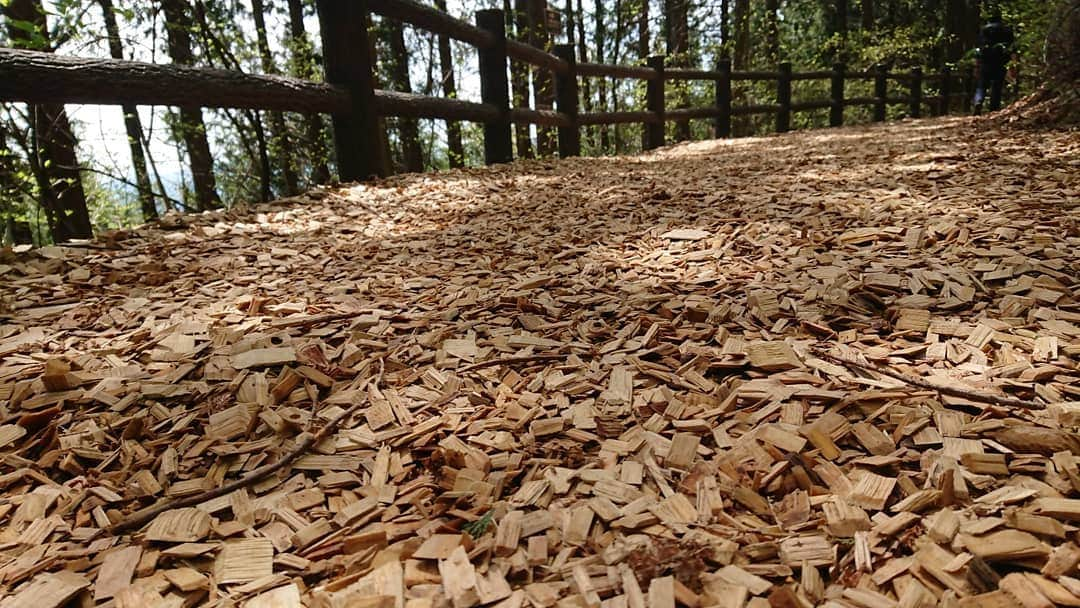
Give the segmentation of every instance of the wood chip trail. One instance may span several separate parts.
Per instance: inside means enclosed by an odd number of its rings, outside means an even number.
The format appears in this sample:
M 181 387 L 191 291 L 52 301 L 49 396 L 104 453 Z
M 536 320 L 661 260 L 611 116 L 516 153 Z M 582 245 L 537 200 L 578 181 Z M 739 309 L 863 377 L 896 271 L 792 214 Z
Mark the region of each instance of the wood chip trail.
M 973 119 L 953 118 L 678 145 L 638 157 L 535 161 L 329 188 L 272 204 L 179 218 L 101 237 L 102 247 L 48 247 L 0 254 L 0 607 L 338 607 L 871 608 L 1080 606 L 1080 367 L 1080 136 L 1065 132 L 991 131 Z M 153 505 L 175 505 L 130 531 L 116 526 Z M 957 390 L 925 390 L 870 369 Z M 995 404 L 964 395 L 998 395 Z

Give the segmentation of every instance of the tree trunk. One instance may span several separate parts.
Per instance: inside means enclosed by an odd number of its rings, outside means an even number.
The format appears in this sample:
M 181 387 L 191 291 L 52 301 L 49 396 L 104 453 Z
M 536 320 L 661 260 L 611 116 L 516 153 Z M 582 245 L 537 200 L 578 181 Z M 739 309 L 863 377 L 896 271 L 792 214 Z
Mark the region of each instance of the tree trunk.
M 135 105 L 126 104 L 121 106 L 130 151 L 135 174 L 142 214 L 145 221 L 155 219 L 158 215 L 148 173 L 146 160 L 142 144 L 142 130 L 140 118 Z M 124 58 L 119 30 L 113 6 L 112 0 L 97 0 L 103 13 L 111 56 L 115 59 L 122 60 Z
M 838 45 L 834 49 L 832 61 L 846 61 L 848 0 L 826 0 L 826 9 L 825 13 L 826 23 L 826 32 L 830 39 L 837 39 Z
M 582 63 L 587 62 L 589 56 L 586 42 L 584 20 L 585 22 L 585 14 L 583 10 L 582 0 L 577 0 L 577 32 L 578 54 L 577 61 Z M 591 79 L 583 78 L 580 84 L 580 91 L 582 102 L 582 106 L 585 112 L 591 112 L 594 107 L 592 95 L 592 90 Z M 596 130 L 592 127 L 586 127 L 585 132 L 586 138 L 595 148 L 596 140 L 593 136 Z
M 315 58 L 311 43 L 308 39 L 303 19 L 303 6 L 301 0 L 288 0 L 290 23 L 290 35 L 292 47 L 293 76 L 310 80 L 315 76 Z M 318 113 L 306 113 L 304 117 L 306 136 L 310 151 L 311 173 L 311 181 L 317 185 L 330 182 L 330 172 L 327 160 L 329 156 L 323 120 Z
M 439 54 L 439 60 L 441 69 L 442 89 L 444 97 L 456 99 L 457 95 L 453 61 L 450 40 L 447 36 L 439 36 L 438 40 Z M 446 121 L 449 166 L 455 168 L 464 166 L 464 151 L 461 126 L 459 121 Z M 446 0 L 435 0 L 435 5 L 440 11 L 447 12 Z
M 734 28 L 732 66 L 734 70 L 749 70 L 750 45 L 750 0 L 735 0 L 732 18 Z M 732 131 L 735 136 L 741 136 L 750 133 L 752 124 L 749 116 L 740 116 L 732 119 Z M 733 91 L 733 95 L 745 104 L 745 85 L 741 82 Z
M 689 0 L 664 0 L 664 11 L 665 33 L 668 60 L 671 65 L 678 67 L 686 67 L 690 66 L 689 49 L 689 29 L 688 24 Z M 690 139 L 690 131 L 689 120 L 683 119 L 675 122 L 675 135 L 676 141 L 685 141 Z M 677 82 L 675 87 L 676 93 L 675 108 L 685 108 L 688 104 L 685 82 Z
M 0 123 L 0 213 L 2 213 L 0 229 L 0 245 L 15 244 L 33 244 L 33 237 L 29 222 L 15 220 L 13 205 L 21 197 L 20 181 L 16 176 L 16 168 L 6 140 L 4 125 Z
M 729 0 L 722 0 L 721 3 L 720 29 L 721 43 L 721 56 L 726 57 L 730 57 L 731 53 L 729 15 Z
M 285 185 L 285 191 L 288 196 L 293 196 L 299 192 L 298 177 L 292 161 L 292 156 L 286 124 L 283 113 L 279 111 L 270 111 L 270 117 L 272 149 Z M 262 69 L 265 74 L 273 75 L 280 74 L 274 62 L 269 45 L 265 21 L 264 6 L 263 0 L 251 0 L 251 5 L 256 31 L 257 43 Z
M 529 0 L 529 37 L 528 41 L 532 46 L 550 51 L 550 34 L 547 22 L 547 0 Z M 554 89 L 550 71 L 546 69 L 532 69 L 532 79 L 534 98 L 534 108 L 538 110 L 552 110 L 554 105 Z M 556 131 L 551 127 L 537 125 L 537 155 L 542 156 L 553 156 L 557 149 Z
M 734 41 L 733 70 L 746 70 L 749 66 L 750 38 L 750 0 L 735 0 L 733 18 L 735 29 Z
M 409 71 L 408 51 L 405 43 L 403 25 L 399 20 L 387 19 L 383 22 L 387 29 L 388 43 L 390 54 L 388 61 L 389 66 L 388 73 L 393 82 L 395 90 L 407 93 L 412 93 Z M 396 118 L 402 151 L 402 162 L 404 169 L 410 172 L 423 172 L 424 162 L 419 137 L 419 133 L 417 120 L 413 118 Z
M 868 32 L 874 30 L 875 20 L 875 4 L 874 0 L 861 0 L 861 26 L 862 30 Z
M 528 0 L 504 0 L 504 9 L 507 19 L 507 34 L 514 32 L 513 38 L 522 42 L 528 42 Z M 510 59 L 511 81 L 511 107 L 524 107 L 528 105 L 529 97 L 529 65 L 522 61 Z M 523 123 L 514 123 L 514 129 L 516 153 L 518 158 L 534 158 L 529 124 Z
M 637 50 L 639 62 L 644 63 L 651 53 L 651 40 L 648 21 L 649 17 L 649 0 L 639 0 L 637 7 L 638 12 L 637 29 L 638 38 L 637 43 L 638 48 Z M 640 144 L 642 149 L 646 149 L 648 140 L 647 128 L 643 125 L 640 135 Z
M 622 56 L 623 46 L 623 40 L 626 33 L 626 21 L 624 13 L 625 6 L 622 0 L 614 0 L 613 12 L 615 17 L 615 26 L 613 34 L 610 64 L 620 65 L 624 62 Z M 620 154 L 625 149 L 622 135 L 623 125 L 617 123 L 611 126 L 612 141 L 615 154 Z M 611 108 L 613 112 L 619 112 L 621 106 L 619 92 L 620 81 L 614 78 L 611 83 Z
M 566 17 L 565 26 L 565 30 L 566 44 L 574 45 L 575 37 L 575 25 L 573 8 L 573 4 L 572 0 L 566 0 L 564 11 Z
M 255 135 L 257 144 L 256 149 L 257 157 L 251 153 L 250 146 L 246 146 L 253 166 L 257 166 L 260 184 L 260 201 L 267 202 L 272 198 L 271 173 L 268 146 L 260 112 L 253 109 L 246 109 L 243 113 Z M 215 68 L 210 50 L 215 52 L 225 68 L 238 73 L 243 73 L 242 65 L 229 48 L 214 34 L 206 17 L 206 8 L 202 0 L 197 0 L 194 5 L 194 14 L 199 26 L 198 30 L 207 53 L 208 63 Z M 227 118 L 233 123 L 237 133 L 242 138 L 243 129 L 234 121 L 232 115 L 226 112 Z M 263 96 L 259 103 L 266 103 L 267 97 Z M 206 84 L 205 79 L 201 87 L 205 90 Z
M 55 104 L 28 105 L 33 141 L 30 151 L 35 158 L 31 164 L 39 187 L 42 207 L 46 215 L 53 242 L 92 238 L 92 229 L 75 149 L 76 141 L 63 105 Z M 18 21 L 33 24 L 40 41 L 44 42 L 45 49 L 49 50 L 46 18 L 40 0 L 11 0 L 6 5 L 0 4 L 9 20 L 9 36 L 16 45 L 30 48 L 36 45 L 30 33 L 10 22 Z
M 778 14 L 778 0 L 765 0 L 765 16 L 766 42 L 768 59 L 770 64 L 777 64 L 780 59 L 780 44 Z
M 222 204 L 216 189 L 216 182 L 213 171 L 213 164 L 201 108 L 194 106 L 179 107 L 180 123 L 176 127 L 184 143 L 189 160 L 196 197 L 197 210 L 201 211 L 216 208 Z M 181 65 L 193 65 L 193 59 L 190 34 L 192 24 L 185 0 L 161 0 L 167 34 L 169 55 L 173 63 Z
M 639 13 L 637 25 L 638 31 L 638 56 L 639 60 L 644 61 L 651 53 L 651 45 L 648 19 L 649 21 L 649 4 L 648 0 L 641 0 L 638 6 Z
M 596 63 L 603 63 L 606 55 L 604 51 L 606 36 L 604 0 L 595 0 L 594 9 L 594 39 L 595 59 Z M 599 78 L 597 83 L 598 95 L 598 106 L 601 111 L 609 111 L 607 99 L 607 78 Z M 603 124 L 599 126 L 600 153 L 606 153 L 609 149 L 609 137 L 608 126 Z

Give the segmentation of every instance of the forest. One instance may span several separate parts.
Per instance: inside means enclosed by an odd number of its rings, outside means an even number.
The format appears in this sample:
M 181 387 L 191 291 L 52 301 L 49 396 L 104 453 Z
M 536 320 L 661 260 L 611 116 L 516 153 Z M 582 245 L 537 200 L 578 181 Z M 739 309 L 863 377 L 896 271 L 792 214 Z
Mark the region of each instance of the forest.
M 2 103 L 0 109 L 0 215 L 5 243 L 49 243 L 149 221 L 169 212 L 199 211 L 291 196 L 331 180 L 336 165 L 327 116 L 252 110 L 122 106 L 86 111 L 78 107 Z M 1069 54 L 1070 47 L 1054 41 L 1067 35 L 1069 2 L 1062 0 L 946 0 L 570 0 L 436 1 L 434 6 L 470 23 L 479 8 L 503 8 L 508 37 L 548 50 L 557 43 L 574 45 L 579 62 L 642 66 L 651 55 L 664 55 L 668 66 L 710 69 L 726 56 L 736 70 L 771 69 L 784 60 L 799 70 L 824 69 L 841 62 L 854 71 L 880 66 L 972 73 L 978 32 L 989 11 L 997 7 L 1017 33 L 1018 58 L 1011 73 L 1010 99 L 1029 94 L 1051 78 L 1068 78 L 1062 60 L 1049 69 L 1054 54 Z M 302 0 L 164 0 L 149 2 L 117 0 L 4 0 L 0 45 L 85 57 L 106 57 L 219 68 L 257 74 L 284 74 L 317 81 L 324 77 L 315 3 Z M 456 41 L 376 16 L 369 25 L 377 87 L 449 98 L 473 99 L 479 96 L 475 50 Z M 481 125 L 467 122 L 381 118 L 380 139 L 395 172 L 434 170 L 479 164 L 482 156 Z M 587 111 L 627 111 L 644 107 L 645 82 L 586 79 L 578 89 L 580 107 Z M 551 109 L 555 97 L 550 73 L 515 60 L 510 66 L 513 106 Z M 583 155 L 625 154 L 642 150 L 642 125 L 587 126 L 581 144 Z M 514 139 L 516 158 L 547 157 L 557 154 L 552 128 L 516 125 Z M 668 94 L 671 107 L 700 106 L 711 98 L 709 83 L 682 83 Z M 667 124 L 669 142 L 712 137 L 708 121 L 682 120 Z M 746 104 L 767 101 L 772 90 L 762 83 L 738 82 L 732 94 Z M 735 136 L 767 132 L 768 120 L 745 117 L 734 123 Z M 799 114 L 794 129 L 828 125 L 828 110 Z M 828 82 L 797 82 L 795 95 L 826 94 Z M 903 118 L 904 108 L 890 108 L 890 118 Z M 62 222 L 56 208 L 71 216 Z

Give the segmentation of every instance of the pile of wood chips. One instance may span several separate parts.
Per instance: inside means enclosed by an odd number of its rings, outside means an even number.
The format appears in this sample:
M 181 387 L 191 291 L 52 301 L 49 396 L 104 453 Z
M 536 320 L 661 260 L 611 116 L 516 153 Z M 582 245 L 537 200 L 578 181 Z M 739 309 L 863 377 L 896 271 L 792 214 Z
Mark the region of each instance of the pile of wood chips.
M 332 188 L 266 206 L 180 218 L 104 237 L 89 247 L 47 247 L 0 258 L 0 607 L 66 606 L 435 607 L 777 607 L 1080 606 L 1080 444 L 1074 431 L 1080 421 L 1080 139 L 1069 133 L 986 132 L 966 118 L 676 146 L 642 157 L 532 161 L 503 167 L 397 177 L 374 185 Z M 292 454 L 299 456 L 267 477 L 206 501 L 202 494 Z M 949 396 L 829 358 L 830 354 L 956 389 Z M 990 404 L 981 394 L 1025 400 L 1030 408 Z M 158 503 L 168 507 L 145 523 L 130 517 Z M 343 422 L 306 450 L 321 428 L 344 413 Z

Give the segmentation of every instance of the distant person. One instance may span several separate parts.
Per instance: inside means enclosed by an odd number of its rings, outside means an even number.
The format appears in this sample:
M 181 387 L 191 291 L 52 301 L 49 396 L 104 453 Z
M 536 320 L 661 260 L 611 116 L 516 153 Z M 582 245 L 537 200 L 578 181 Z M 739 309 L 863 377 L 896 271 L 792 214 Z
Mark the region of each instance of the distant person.
M 1002 15 L 1000 9 L 994 9 L 989 20 L 980 31 L 979 44 L 976 55 L 979 78 L 974 100 L 976 114 L 980 114 L 989 88 L 989 111 L 995 111 L 1000 108 L 1004 83 L 1008 64 L 1013 52 L 1014 36 L 1012 29 L 1003 23 Z

